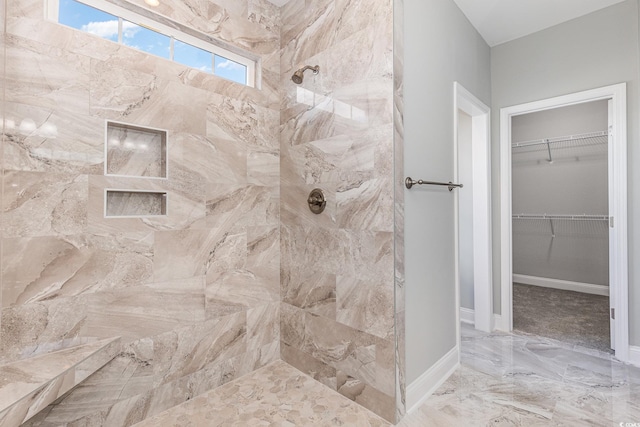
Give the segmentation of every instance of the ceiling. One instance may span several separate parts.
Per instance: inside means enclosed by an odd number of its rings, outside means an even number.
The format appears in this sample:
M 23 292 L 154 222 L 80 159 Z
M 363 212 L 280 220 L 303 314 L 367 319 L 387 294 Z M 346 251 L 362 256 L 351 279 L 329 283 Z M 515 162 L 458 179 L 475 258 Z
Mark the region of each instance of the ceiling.
M 469 0 L 453 0 L 485 40 L 489 46 L 495 46 L 536 32 L 615 4 L 625 0 Z M 278 6 L 282 6 L 291 0 L 267 0 Z
M 487 0 L 454 0 L 458 6 L 481 35 L 490 47 L 513 40 L 612 5 L 625 0 Z

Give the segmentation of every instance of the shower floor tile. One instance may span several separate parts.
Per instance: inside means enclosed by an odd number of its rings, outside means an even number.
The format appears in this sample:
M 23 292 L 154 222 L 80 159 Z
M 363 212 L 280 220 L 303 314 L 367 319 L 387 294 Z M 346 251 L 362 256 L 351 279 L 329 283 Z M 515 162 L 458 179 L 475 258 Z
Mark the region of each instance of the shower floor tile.
M 400 422 L 397 427 L 432 427 L 513 425 L 518 426 L 606 426 L 640 422 L 640 368 L 621 363 L 607 353 L 536 336 L 498 332 L 489 334 L 476 331 L 467 325 L 462 325 L 461 366 L 427 401 Z M 386 421 L 282 361 L 277 361 L 265 367 L 139 423 L 137 427 L 194 426 L 391 426 Z
M 282 361 L 276 361 L 260 369 L 137 424 L 136 427 L 178 426 L 184 427 L 249 426 L 372 426 L 391 426 L 386 421 L 336 392 L 317 382 L 310 377 Z

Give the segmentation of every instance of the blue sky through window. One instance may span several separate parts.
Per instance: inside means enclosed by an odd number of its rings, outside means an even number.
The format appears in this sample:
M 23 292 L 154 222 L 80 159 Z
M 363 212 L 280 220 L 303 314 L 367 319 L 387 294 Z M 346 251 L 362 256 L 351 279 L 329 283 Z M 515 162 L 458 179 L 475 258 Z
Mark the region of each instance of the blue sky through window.
M 96 35 L 100 37 L 118 42 L 118 17 L 114 16 L 73 0 L 60 0 L 59 7 L 59 23 Z
M 173 59 L 171 50 L 171 37 L 153 30 L 149 28 L 121 18 L 74 0 L 59 0 L 58 23 L 116 42 L 121 41 L 124 45 L 167 59 L 172 59 L 178 63 L 246 85 L 248 84 L 247 77 L 247 66 L 219 55 L 210 52 L 174 38 L 173 49 Z M 130 19 L 129 15 L 123 15 Z
M 174 61 L 205 72 L 212 73 L 212 53 L 175 39 L 174 44 Z
M 125 20 L 123 20 L 123 36 L 122 40 L 124 45 L 135 48 L 154 55 L 168 59 L 170 58 L 170 38 L 165 35 Z
M 234 61 L 228 59 L 218 55 L 214 55 L 215 57 L 215 73 L 213 73 L 217 75 L 242 84 L 247 84 L 247 67 Z

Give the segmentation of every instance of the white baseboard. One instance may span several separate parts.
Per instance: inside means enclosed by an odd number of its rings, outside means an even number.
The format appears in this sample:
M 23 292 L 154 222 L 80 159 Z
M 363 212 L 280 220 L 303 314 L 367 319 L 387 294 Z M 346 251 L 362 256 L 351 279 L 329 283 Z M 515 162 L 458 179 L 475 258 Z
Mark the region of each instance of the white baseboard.
M 640 367 L 640 346 L 629 346 L 629 363 L 630 363 L 636 366 Z
M 513 282 L 550 288 L 558 289 L 605 296 L 609 296 L 609 287 L 604 285 L 600 285 L 562 280 L 556 279 L 532 276 L 517 274 L 513 274 L 512 278 Z
M 460 322 L 471 325 L 475 325 L 475 313 L 473 309 L 471 309 L 460 307 Z M 500 314 L 493 314 L 493 330 L 509 331 L 507 327 L 506 329 L 502 323 L 502 318 Z
M 411 413 L 417 409 L 438 387 L 440 387 L 459 366 L 459 348 L 456 346 L 438 361 L 428 370 L 406 387 L 406 396 L 407 414 Z

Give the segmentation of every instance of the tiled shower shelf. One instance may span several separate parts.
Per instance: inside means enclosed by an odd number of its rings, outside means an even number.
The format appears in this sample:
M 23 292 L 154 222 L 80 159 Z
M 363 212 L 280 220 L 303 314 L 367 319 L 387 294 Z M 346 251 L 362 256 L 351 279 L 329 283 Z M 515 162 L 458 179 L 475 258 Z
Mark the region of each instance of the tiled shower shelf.
M 105 164 L 105 175 L 153 178 L 167 178 L 167 131 L 117 122 L 106 121 Z
M 135 190 L 113 190 L 107 189 L 105 192 L 105 217 L 114 218 L 141 217 L 145 217 L 166 216 L 167 208 L 167 192 L 158 192 Z
M 120 348 L 120 338 L 114 338 L 94 342 L 57 351 L 10 363 L 0 367 L 0 426 L 16 426 L 23 423 L 83 381 L 115 357 Z

